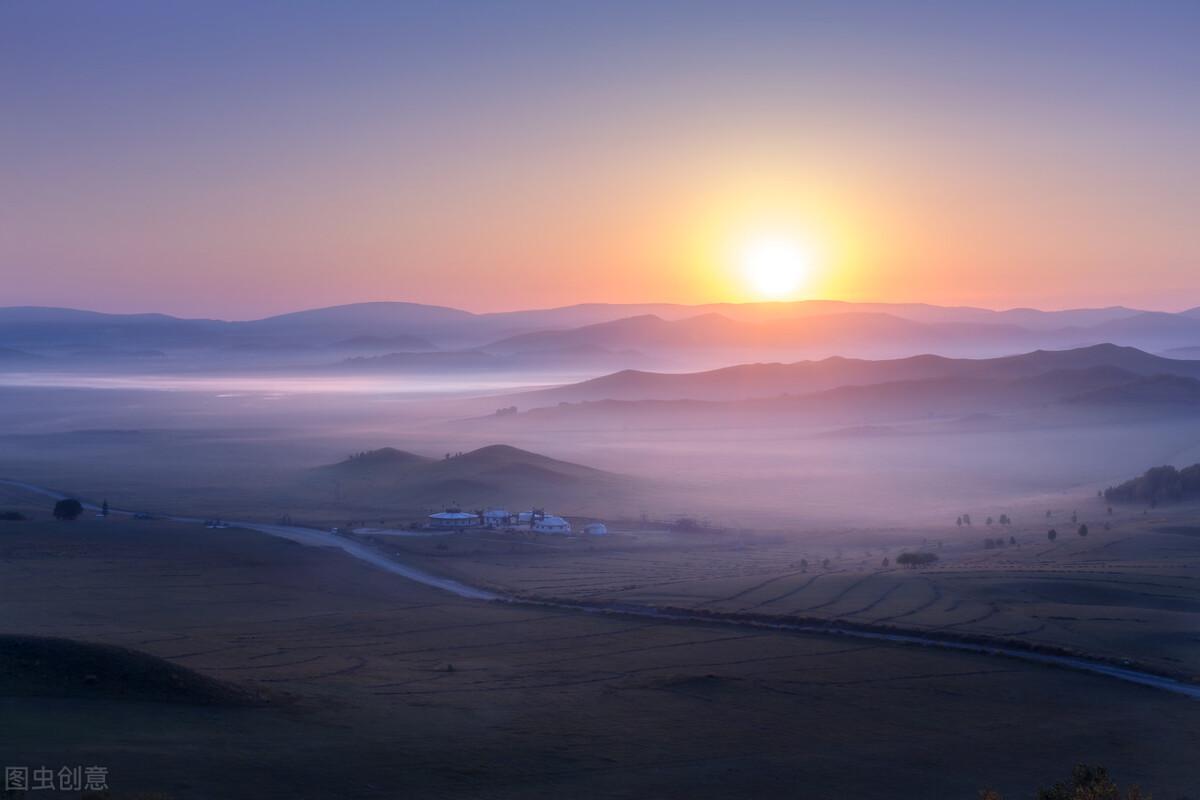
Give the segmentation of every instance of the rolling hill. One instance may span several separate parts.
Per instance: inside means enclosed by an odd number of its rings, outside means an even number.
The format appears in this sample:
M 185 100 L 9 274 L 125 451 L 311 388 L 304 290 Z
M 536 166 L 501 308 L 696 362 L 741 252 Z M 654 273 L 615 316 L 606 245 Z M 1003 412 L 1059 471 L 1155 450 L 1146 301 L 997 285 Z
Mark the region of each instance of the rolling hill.
M 995 380 L 1031 377 L 1059 370 L 1084 370 L 1108 368 L 1139 376 L 1163 374 L 1200 378 L 1200 361 L 1168 359 L 1131 348 L 1108 345 L 1060 351 L 1041 351 L 990 359 L 956 359 L 927 355 L 899 359 L 875 361 L 837 357 L 786 364 L 747 364 L 694 373 L 664 373 L 628 370 L 566 386 L 523 393 L 502 399 L 524 407 L 593 400 L 671 400 L 686 399 L 716 401 L 743 400 L 790 394 L 808 394 L 850 385 L 865 385 L 948 378 Z
M 440 458 L 431 458 L 391 448 L 384 448 L 354 455 L 344 461 L 316 468 L 309 473 L 308 480 L 339 481 L 344 496 L 375 504 L 386 502 L 408 509 L 431 509 L 451 505 L 467 507 L 494 505 L 516 508 L 551 506 L 563 513 L 579 513 L 619 505 L 631 495 L 633 481 L 623 476 L 505 445 L 496 444 L 461 453 L 448 453 Z

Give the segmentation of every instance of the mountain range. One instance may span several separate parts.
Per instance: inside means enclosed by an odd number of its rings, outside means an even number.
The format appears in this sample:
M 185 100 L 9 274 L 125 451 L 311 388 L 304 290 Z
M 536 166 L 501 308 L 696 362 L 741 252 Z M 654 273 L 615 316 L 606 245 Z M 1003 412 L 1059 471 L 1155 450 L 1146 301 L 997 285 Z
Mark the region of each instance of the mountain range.
M 478 314 L 452 308 L 411 303 L 375 302 L 308 310 L 248 321 L 179 318 L 160 314 L 113 314 L 45 307 L 0 307 L 0 346 L 8 355 L 0 361 L 0 369 L 30 368 L 37 360 L 13 356 L 10 351 L 46 358 L 43 367 L 52 370 L 99 358 L 113 364 L 125 360 L 144 366 L 152 355 L 159 370 L 194 365 L 348 369 L 409 371 L 459 369 L 469 362 L 497 369 L 525 369 L 551 359 L 597 373 L 626 366 L 660 364 L 665 368 L 688 369 L 751 361 L 808 359 L 836 355 L 878 359 L 928 353 L 955 356 L 992 356 L 1043 348 L 1062 349 L 1110 342 L 1160 352 L 1200 347 L 1200 308 L 1178 313 L 1150 312 L 1121 307 L 1043 311 L 1031 309 L 994 310 L 926 305 L 804 301 L 793 303 L 712 304 L 692 306 L 665 304 L 588 304 L 558 308 Z M 422 358 L 374 359 L 395 354 L 427 354 Z M 472 352 L 473 357 L 427 355 Z

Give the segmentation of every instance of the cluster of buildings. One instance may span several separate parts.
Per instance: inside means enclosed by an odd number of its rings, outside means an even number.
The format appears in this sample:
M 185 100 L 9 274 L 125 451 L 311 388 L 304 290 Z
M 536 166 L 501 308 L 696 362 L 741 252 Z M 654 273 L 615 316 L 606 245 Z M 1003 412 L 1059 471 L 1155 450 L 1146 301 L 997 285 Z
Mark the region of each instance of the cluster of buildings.
M 542 509 L 512 513 L 502 508 L 490 508 L 482 511 L 470 512 L 455 508 L 450 508 L 430 515 L 428 526 L 433 529 L 444 530 L 477 528 L 515 530 L 524 529 L 537 533 L 568 535 L 572 533 L 572 525 L 562 517 L 546 513 Z M 591 535 L 603 535 L 608 533 L 606 526 L 601 523 L 591 523 L 583 527 L 583 533 Z

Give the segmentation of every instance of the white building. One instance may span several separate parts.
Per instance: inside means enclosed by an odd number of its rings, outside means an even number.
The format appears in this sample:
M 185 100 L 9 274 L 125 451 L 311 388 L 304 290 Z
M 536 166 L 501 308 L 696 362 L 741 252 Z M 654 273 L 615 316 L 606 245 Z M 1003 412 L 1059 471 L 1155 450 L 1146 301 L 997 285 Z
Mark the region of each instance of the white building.
M 561 517 L 552 515 L 545 515 L 540 518 L 533 520 L 532 526 L 532 530 L 538 533 L 561 534 L 563 535 L 571 533 L 571 526 L 569 522 Z
M 482 524 L 488 528 L 503 528 L 512 525 L 512 515 L 506 510 L 502 508 L 489 508 L 483 512 L 483 517 Z
M 474 527 L 480 525 L 480 520 L 477 515 L 453 509 L 429 515 L 429 527 L 440 529 L 456 529 Z
M 596 522 L 586 525 L 583 529 L 583 533 L 590 535 L 604 535 L 608 534 L 608 529 L 603 523 Z

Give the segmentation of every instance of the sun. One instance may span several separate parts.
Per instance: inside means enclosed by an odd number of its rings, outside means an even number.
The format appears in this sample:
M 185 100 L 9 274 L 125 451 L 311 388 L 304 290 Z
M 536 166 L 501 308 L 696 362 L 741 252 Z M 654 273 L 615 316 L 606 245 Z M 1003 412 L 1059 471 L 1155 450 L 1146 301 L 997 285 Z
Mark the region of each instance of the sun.
M 807 282 L 813 267 L 813 258 L 811 250 L 797 240 L 781 235 L 766 235 L 753 238 L 745 243 L 738 254 L 738 265 L 743 278 L 754 293 L 763 298 L 777 300 L 792 299 Z

